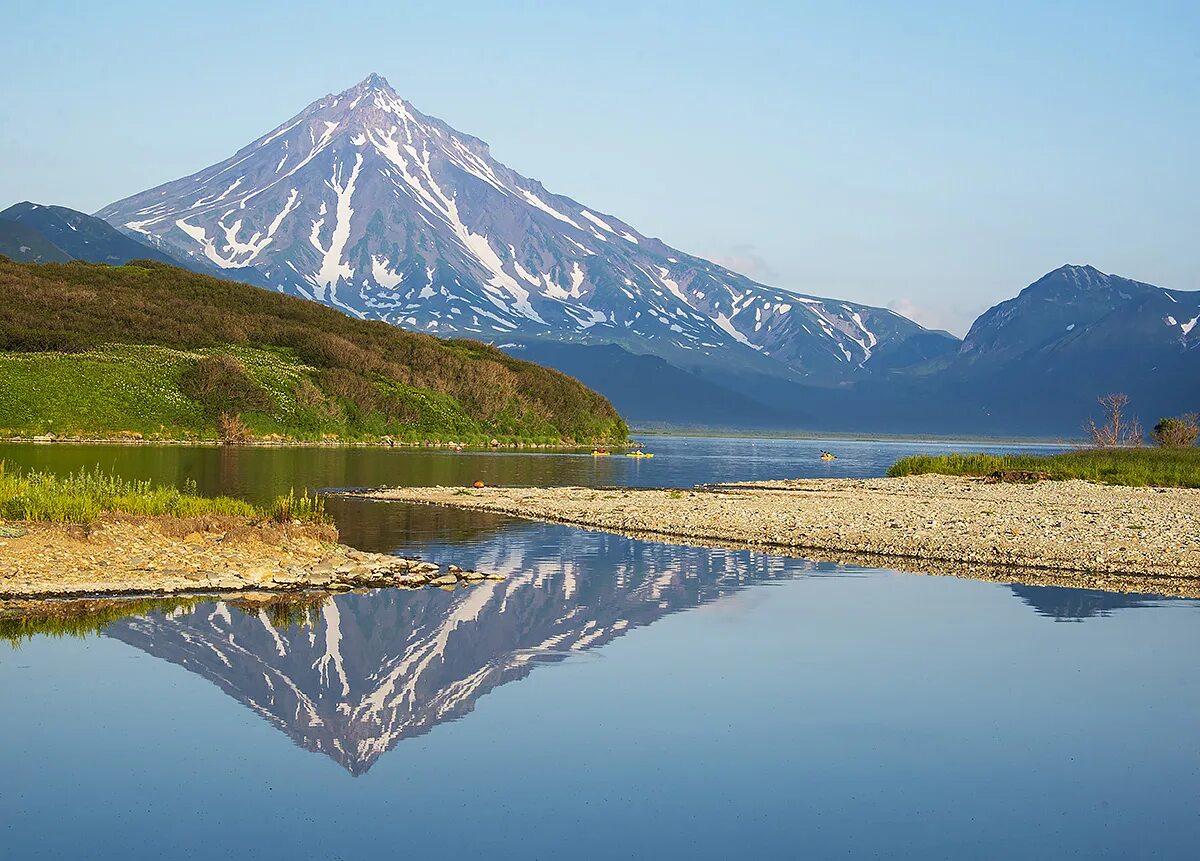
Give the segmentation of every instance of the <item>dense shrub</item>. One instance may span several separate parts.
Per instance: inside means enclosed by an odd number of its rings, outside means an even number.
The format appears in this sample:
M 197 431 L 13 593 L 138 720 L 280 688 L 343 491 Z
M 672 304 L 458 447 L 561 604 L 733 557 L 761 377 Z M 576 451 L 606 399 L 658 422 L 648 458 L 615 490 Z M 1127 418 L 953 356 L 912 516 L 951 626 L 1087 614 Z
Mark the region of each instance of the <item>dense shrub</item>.
M 1162 418 L 1154 427 L 1151 435 L 1157 445 L 1163 448 L 1185 448 L 1194 446 L 1200 434 L 1200 416 L 1194 413 L 1190 413 L 1179 417 L 1169 418 Z
M 199 402 L 210 415 L 235 414 L 269 409 L 271 403 L 267 392 L 250 378 L 243 364 L 233 357 L 225 354 L 217 354 L 199 359 L 180 379 L 180 389 L 186 395 Z

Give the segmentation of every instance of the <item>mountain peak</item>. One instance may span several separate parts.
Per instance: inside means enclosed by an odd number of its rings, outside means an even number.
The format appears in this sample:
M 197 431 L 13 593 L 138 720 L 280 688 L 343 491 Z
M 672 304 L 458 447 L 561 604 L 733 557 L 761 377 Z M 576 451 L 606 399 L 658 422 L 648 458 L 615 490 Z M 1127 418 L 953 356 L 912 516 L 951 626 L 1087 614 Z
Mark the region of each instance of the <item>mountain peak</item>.
M 1103 282 L 1111 278 L 1120 276 L 1113 276 L 1100 270 L 1091 264 L 1065 264 L 1054 271 L 1065 275 L 1077 281 L 1096 282 Z
M 371 72 L 370 74 L 355 86 L 348 90 L 347 93 L 369 91 L 373 90 L 386 93 L 390 95 L 396 95 L 395 91 L 383 76 L 375 72 Z
M 353 86 L 338 93 L 326 95 L 284 125 L 289 126 L 298 119 L 317 123 L 317 139 L 324 133 L 320 123 L 336 123 L 339 133 L 352 135 L 368 132 L 384 134 L 394 126 L 411 122 L 426 126 L 433 120 L 419 112 L 399 94 L 382 75 L 373 72 Z M 414 143 L 406 138 L 408 144 Z
M 1047 273 L 1027 287 L 1021 294 L 1057 296 L 1067 290 L 1070 294 L 1082 295 L 1099 290 L 1108 290 L 1112 287 L 1114 280 L 1119 281 L 1123 280 L 1103 272 L 1089 264 L 1065 264 Z
M 1071 264 L 1067 263 L 1047 274 L 1084 274 L 1102 276 L 1105 274 L 1090 264 Z

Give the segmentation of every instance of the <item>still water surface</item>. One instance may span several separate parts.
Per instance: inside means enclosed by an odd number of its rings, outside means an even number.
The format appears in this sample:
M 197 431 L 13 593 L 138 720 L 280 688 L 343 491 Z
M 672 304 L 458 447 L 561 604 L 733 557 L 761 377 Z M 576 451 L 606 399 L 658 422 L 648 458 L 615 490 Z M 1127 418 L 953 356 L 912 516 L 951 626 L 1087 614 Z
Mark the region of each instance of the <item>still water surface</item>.
M 0 841 L 6 857 L 131 858 L 465 858 L 1193 858 L 1200 842 L 1199 607 L 1198 602 L 897 574 L 738 551 L 677 547 L 483 514 L 383 503 L 336 501 L 334 512 L 349 543 L 497 571 L 509 579 L 464 589 L 338 595 L 307 624 L 277 625 L 264 613 L 217 601 L 120 619 L 90 638 L 36 636 L 0 647 L 0 724 L 6 779 L 0 783 Z M 0 446 L 7 462 L 64 470 L 100 464 L 134 474 L 262 500 L 286 488 L 439 483 L 674 485 L 806 475 L 878 475 L 900 454 L 962 445 L 650 438 L 656 458 L 326 450 L 249 450 Z M 832 465 L 815 460 L 820 447 L 841 455 Z

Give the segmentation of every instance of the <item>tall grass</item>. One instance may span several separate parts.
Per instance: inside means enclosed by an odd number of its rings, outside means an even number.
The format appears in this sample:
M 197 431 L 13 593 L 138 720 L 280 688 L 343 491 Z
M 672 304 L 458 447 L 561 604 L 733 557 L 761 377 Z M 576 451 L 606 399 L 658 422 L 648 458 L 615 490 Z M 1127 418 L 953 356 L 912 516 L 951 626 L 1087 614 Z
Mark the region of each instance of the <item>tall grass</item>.
M 270 514 L 271 518 L 280 523 L 286 523 L 294 520 L 305 521 L 323 521 L 328 519 L 324 503 L 324 499 L 314 494 L 310 496 L 306 488 L 301 495 L 297 497 L 293 487 L 286 496 L 278 496 L 271 507 Z
M 1003 455 L 981 454 L 917 455 L 898 460 L 887 472 L 890 477 L 924 474 L 937 474 L 963 476 L 985 476 L 999 470 L 1015 470 L 1045 472 L 1054 480 L 1081 479 L 1098 483 L 1133 486 L 1200 487 L 1200 449 L 1174 449 L 1136 448 L 1132 449 L 1089 449 L 1050 455 L 1031 455 L 1017 454 Z
M 208 497 L 199 495 L 194 482 L 188 482 L 183 489 L 170 485 L 159 485 L 150 481 L 128 480 L 97 468 L 64 475 L 35 471 L 11 470 L 0 460 L 0 519 L 83 524 L 91 524 L 106 512 L 145 516 L 197 517 L 202 516 L 233 516 L 254 519 L 270 518 L 280 522 L 326 520 L 323 499 L 308 496 L 307 489 L 300 498 L 293 493 L 276 501 L 269 509 L 262 509 L 245 501 L 224 496 Z

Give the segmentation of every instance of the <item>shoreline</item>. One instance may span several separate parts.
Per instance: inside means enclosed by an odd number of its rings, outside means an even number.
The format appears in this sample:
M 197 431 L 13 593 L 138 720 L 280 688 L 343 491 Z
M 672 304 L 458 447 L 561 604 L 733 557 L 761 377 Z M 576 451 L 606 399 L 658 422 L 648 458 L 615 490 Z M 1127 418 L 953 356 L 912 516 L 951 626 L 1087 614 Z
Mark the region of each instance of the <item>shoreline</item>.
M 705 486 L 690 489 L 492 488 L 391 488 L 334 494 L 343 497 L 440 505 L 566 524 L 670 543 L 743 548 L 826 561 L 982 579 L 1200 597 L 1200 490 L 1123 487 L 1068 481 L 1031 484 L 990 484 L 978 479 L 939 476 L 876 479 L 816 479 Z
M 427 441 L 417 443 L 399 442 L 331 440 L 327 441 L 280 439 L 264 439 L 233 443 L 226 443 L 218 439 L 149 439 L 130 437 L 107 437 L 101 438 L 0 436 L 0 444 L 23 444 L 39 446 L 73 445 L 86 446 L 161 446 L 241 449 L 252 448 L 375 448 L 401 450 L 445 449 L 453 451 L 546 450 L 580 451 L 591 450 L 597 445 L 619 449 L 636 448 L 639 444 L 631 440 L 620 443 L 610 442 L 599 444 L 536 443 L 523 441 L 488 443 L 460 443 Z
M 1054 438 L 1007 436 L 990 437 L 923 434 L 878 434 L 847 432 L 795 432 L 779 433 L 729 430 L 647 429 L 631 429 L 629 439 L 623 442 L 583 443 L 546 443 L 505 440 L 496 444 L 435 441 L 412 442 L 373 440 L 314 440 L 262 438 L 231 444 L 216 438 L 147 438 L 129 435 L 83 437 L 48 435 L 0 435 L 0 444 L 76 445 L 181 446 L 246 448 L 388 448 L 412 450 L 435 449 L 452 449 L 459 445 L 465 450 L 490 451 L 505 449 L 560 450 L 588 450 L 600 445 L 611 448 L 635 448 L 643 445 L 634 437 L 696 439 L 718 439 L 756 441 L 802 441 L 825 440 L 842 442 L 945 445 L 957 443 L 974 447 L 995 446 L 1018 448 L 1058 448 L 1069 450 L 1082 444 L 1082 440 L 1058 437 Z
M 9 523 L 0 530 L 0 601 L 128 597 L 151 597 L 243 593 L 289 594 L 314 590 L 332 592 L 371 588 L 420 588 L 428 586 L 454 588 L 498 577 L 449 566 L 445 569 L 425 561 L 357 550 L 336 542 L 336 530 L 325 524 L 263 524 L 236 517 L 142 517 L 107 515 L 91 527 L 31 522 Z
M 848 442 L 945 445 L 958 443 L 973 446 L 995 446 L 1030 448 L 1050 447 L 1070 449 L 1087 444 L 1083 438 L 1057 437 L 992 436 L 941 434 L 872 433 L 848 431 L 783 431 L 779 432 L 729 429 L 685 429 L 630 428 L 630 436 L 656 437 L 699 438 L 754 441 L 772 440 L 787 441 L 814 441 L 821 440 Z

